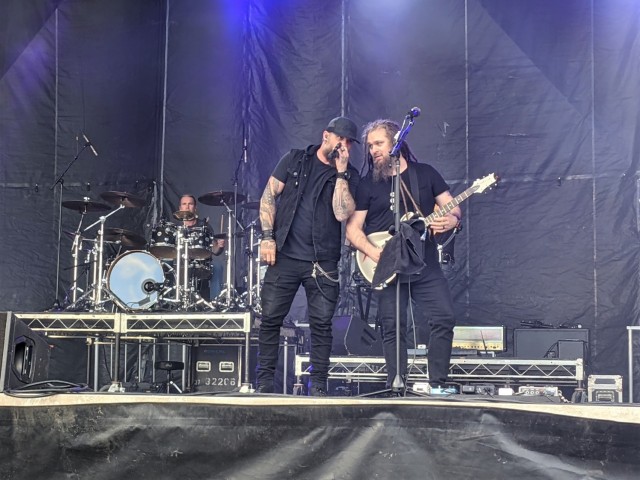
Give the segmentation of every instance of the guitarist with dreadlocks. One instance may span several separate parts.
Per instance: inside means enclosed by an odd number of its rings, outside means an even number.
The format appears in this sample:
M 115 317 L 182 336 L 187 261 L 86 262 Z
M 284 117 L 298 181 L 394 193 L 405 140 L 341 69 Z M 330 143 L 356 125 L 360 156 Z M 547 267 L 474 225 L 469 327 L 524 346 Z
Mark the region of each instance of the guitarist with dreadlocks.
M 383 345 L 388 374 L 386 387 L 391 388 L 397 372 L 405 379 L 407 370 L 407 314 L 410 298 L 414 302 L 418 311 L 425 313 L 430 323 L 430 336 L 428 348 L 428 373 L 432 393 L 444 392 L 444 385 L 447 380 L 455 322 L 452 297 L 447 281 L 438 262 L 436 244 L 431 236 L 454 229 L 460 223 L 461 211 L 457 205 L 445 215 L 435 219 L 428 226 L 429 230 L 423 243 L 425 268 L 418 274 L 408 277 L 400 275 L 400 332 L 396 332 L 396 284 L 378 291 L 378 313 L 383 335 Z M 399 125 L 388 119 L 378 119 L 366 125 L 362 136 L 365 146 L 365 161 L 370 171 L 361 179 L 356 196 L 356 210 L 347 222 L 346 235 L 352 245 L 374 262 L 379 262 L 382 248 L 371 243 L 367 236 L 375 232 L 387 232 L 394 224 L 394 215 L 390 207 L 390 196 L 395 168 L 390 157 L 394 140 L 400 129 Z M 400 147 L 400 213 L 413 212 L 422 217 L 445 205 L 453 199 L 448 186 L 440 174 L 431 165 L 419 163 L 405 141 Z M 400 364 L 396 370 L 396 334 L 400 335 Z

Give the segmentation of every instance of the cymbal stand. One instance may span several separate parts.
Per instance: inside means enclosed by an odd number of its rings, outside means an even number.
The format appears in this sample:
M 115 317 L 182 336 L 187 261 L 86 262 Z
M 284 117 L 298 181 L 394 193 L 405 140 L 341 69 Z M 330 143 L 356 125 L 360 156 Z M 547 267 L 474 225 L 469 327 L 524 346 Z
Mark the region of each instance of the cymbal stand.
M 107 291 L 103 284 L 104 282 L 103 272 L 104 240 L 104 226 L 107 218 L 114 214 L 125 207 L 121 204 L 118 208 L 106 215 L 101 217 L 95 222 L 83 230 L 85 232 L 91 229 L 95 226 L 99 224 L 100 226 L 98 233 L 98 240 L 95 247 L 97 257 L 94 261 L 96 262 L 96 268 L 94 269 L 93 302 L 93 306 L 96 311 L 101 310 L 105 310 L 103 304 L 106 300 L 103 297 L 103 291 Z
M 214 306 L 202 297 L 196 290 L 195 285 L 190 285 L 189 278 L 189 272 L 190 264 L 189 251 L 191 239 L 188 235 L 190 228 L 183 226 L 179 226 L 176 237 L 176 246 L 177 250 L 176 261 L 176 303 L 186 310 L 197 305 L 205 304 L 209 309 L 213 310 Z
M 235 232 L 235 221 L 234 211 L 224 202 L 222 202 L 227 211 L 227 248 L 225 252 L 226 264 L 226 307 L 229 308 L 235 303 L 236 290 L 235 292 L 235 277 L 233 269 L 233 260 L 235 257 L 235 241 L 236 237 Z
M 257 219 L 249 225 L 249 245 L 247 249 L 248 265 L 248 273 L 247 308 L 251 309 L 255 309 L 259 301 L 261 284 L 260 279 L 260 265 L 259 242 L 258 245 L 258 254 L 254 256 L 254 248 L 258 236 L 256 230 L 256 225 Z
M 187 295 L 188 288 L 188 254 L 189 246 L 186 237 L 186 227 L 178 225 L 176 235 L 176 266 L 175 270 L 176 274 L 176 286 L 175 299 L 177 304 L 186 309 L 188 305 Z
M 71 301 L 74 305 L 77 300 L 78 285 L 79 257 L 83 239 L 81 233 L 81 229 L 85 214 L 87 213 L 85 208 L 81 213 L 81 217 L 77 228 L 75 232 L 74 237 L 72 248 L 73 267 L 72 274 L 72 294 Z M 88 201 L 88 197 L 86 200 Z

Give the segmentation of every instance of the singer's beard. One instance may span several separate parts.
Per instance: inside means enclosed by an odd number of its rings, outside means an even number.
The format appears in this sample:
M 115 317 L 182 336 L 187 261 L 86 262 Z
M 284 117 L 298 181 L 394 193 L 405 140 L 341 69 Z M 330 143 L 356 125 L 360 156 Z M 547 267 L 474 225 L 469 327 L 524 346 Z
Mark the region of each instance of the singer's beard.
M 379 161 L 374 161 L 373 168 L 372 177 L 374 182 L 386 181 L 390 179 L 392 175 L 393 171 L 393 167 L 389 160 L 390 159 L 383 159 Z

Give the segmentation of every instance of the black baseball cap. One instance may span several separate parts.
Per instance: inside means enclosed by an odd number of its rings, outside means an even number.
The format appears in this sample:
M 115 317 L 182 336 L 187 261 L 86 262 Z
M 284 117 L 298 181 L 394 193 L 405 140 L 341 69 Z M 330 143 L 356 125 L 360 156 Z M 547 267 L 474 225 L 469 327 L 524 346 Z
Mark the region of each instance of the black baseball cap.
M 336 134 L 341 137 L 347 138 L 357 143 L 360 143 L 357 138 L 358 136 L 357 127 L 355 123 L 348 118 L 344 117 L 336 117 L 330 121 L 328 125 L 325 130 Z

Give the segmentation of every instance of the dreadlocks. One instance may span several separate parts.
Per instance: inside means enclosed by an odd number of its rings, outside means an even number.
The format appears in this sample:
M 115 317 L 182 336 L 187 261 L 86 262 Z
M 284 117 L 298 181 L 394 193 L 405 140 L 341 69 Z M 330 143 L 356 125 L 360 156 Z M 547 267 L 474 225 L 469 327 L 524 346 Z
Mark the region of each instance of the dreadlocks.
M 393 140 L 400 130 L 400 126 L 392 120 L 388 119 L 377 119 L 365 125 L 363 131 L 362 136 L 364 148 L 364 161 L 360 173 L 361 175 L 365 173 L 365 165 L 367 168 L 367 172 L 374 170 L 373 159 L 368 149 L 367 140 L 368 134 L 373 131 L 379 129 L 384 129 L 389 139 Z M 418 160 L 411 150 L 406 141 L 403 141 L 400 148 L 400 155 L 404 157 L 409 162 L 418 162 Z

